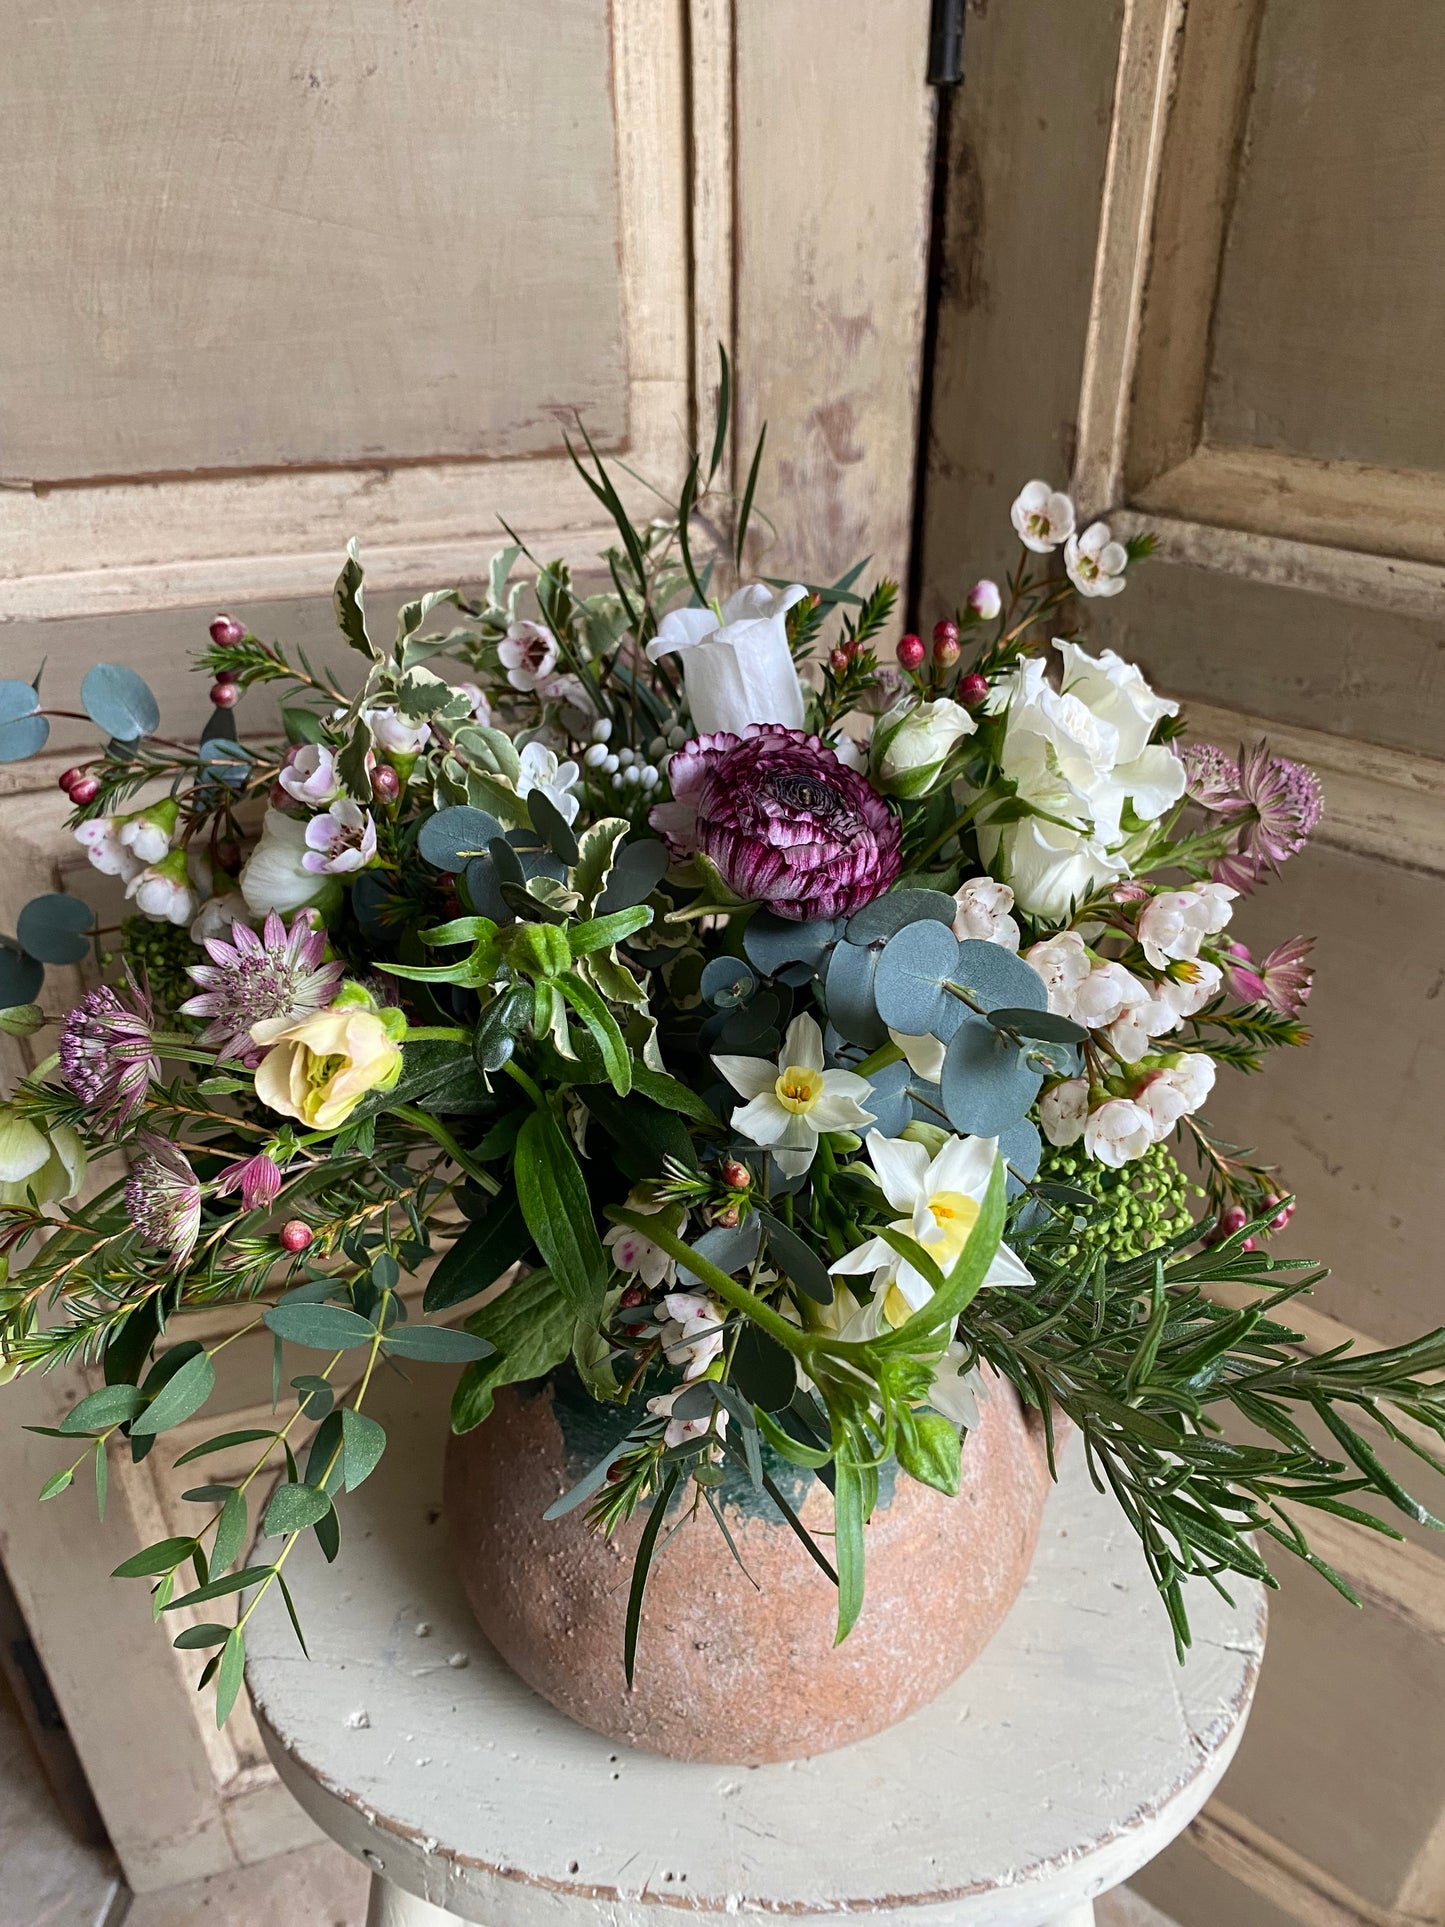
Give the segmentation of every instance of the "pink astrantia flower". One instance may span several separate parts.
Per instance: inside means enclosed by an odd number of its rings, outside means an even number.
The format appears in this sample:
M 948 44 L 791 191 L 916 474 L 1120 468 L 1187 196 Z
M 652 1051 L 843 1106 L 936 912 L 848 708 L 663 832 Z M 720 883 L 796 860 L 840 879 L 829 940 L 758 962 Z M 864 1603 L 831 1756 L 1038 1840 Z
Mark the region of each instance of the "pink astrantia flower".
M 239 1191 L 244 1210 L 269 1207 L 280 1193 L 284 1174 L 282 1169 L 264 1149 L 245 1160 L 236 1161 L 224 1168 L 215 1184 L 216 1195 L 226 1196 Z
M 340 961 L 324 962 L 325 937 L 303 912 L 294 918 L 289 933 L 279 913 L 271 911 L 260 935 L 238 920 L 232 925 L 231 942 L 208 938 L 204 947 L 211 961 L 188 969 L 200 990 L 180 1007 L 184 1014 L 211 1020 L 199 1041 L 218 1048 L 219 1055 L 237 1057 L 254 1064 L 260 1055 L 251 1035 L 253 1024 L 281 1019 L 292 1023 L 330 1007 L 345 971 Z
M 376 856 L 377 842 L 375 826 L 369 814 L 350 798 L 340 798 L 307 823 L 305 833 L 306 851 L 301 860 L 303 869 L 312 874 L 344 874 L 364 868 Z
M 1308 960 L 1314 944 L 1313 938 L 1298 936 L 1275 947 L 1262 962 L 1256 964 L 1246 946 L 1235 941 L 1225 946 L 1224 973 L 1231 993 L 1245 1002 L 1266 1004 L 1283 1017 L 1299 1017 L 1309 997 L 1314 973 Z
M 760 901 L 778 916 L 798 921 L 852 914 L 886 890 L 900 873 L 901 823 L 883 798 L 859 773 L 846 767 L 816 735 L 763 723 L 742 739 L 725 732 L 690 740 L 672 759 L 669 771 L 674 801 L 654 807 L 649 819 L 679 861 L 700 852 L 714 864 L 728 887 L 744 898 Z
M 89 1108 L 97 1125 L 103 1119 L 116 1128 L 126 1126 L 142 1108 L 151 1080 L 160 1076 L 160 1060 L 153 1040 L 154 1011 L 147 991 L 127 972 L 128 1003 L 109 985 L 88 991 L 64 1018 L 58 1044 L 61 1080 Z
M 1271 755 L 1265 743 L 1240 754 L 1240 792 L 1246 814 L 1236 833 L 1232 849 L 1214 865 L 1214 879 L 1246 893 L 1304 847 L 1322 812 L 1322 794 L 1318 780 L 1307 767 L 1290 759 Z
M 163 1248 L 179 1261 L 188 1257 L 198 1234 L 201 1216 L 201 1186 L 187 1158 L 167 1139 L 144 1132 L 124 1193 L 127 1215 L 145 1242 Z
M 1215 814 L 1232 814 L 1244 808 L 1244 799 L 1240 789 L 1239 764 L 1217 745 L 1206 743 L 1185 745 L 1180 752 L 1185 771 L 1186 792 L 1190 799 Z

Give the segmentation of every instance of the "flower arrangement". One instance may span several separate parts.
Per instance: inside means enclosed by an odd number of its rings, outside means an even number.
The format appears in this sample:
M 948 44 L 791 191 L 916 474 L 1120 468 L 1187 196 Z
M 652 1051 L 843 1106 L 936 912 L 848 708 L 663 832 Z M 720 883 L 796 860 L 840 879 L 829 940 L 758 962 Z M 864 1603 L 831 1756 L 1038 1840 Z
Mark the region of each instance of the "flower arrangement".
M 455 1429 L 481 1425 L 499 1387 L 567 1369 L 617 1415 L 614 1447 L 565 1500 L 605 1531 L 646 1510 L 629 1615 L 629 1677 L 658 1524 L 671 1505 L 716 1518 L 728 1465 L 769 1496 L 837 1587 L 840 1639 L 863 1609 L 865 1530 L 882 1465 L 953 1492 L 985 1374 L 1007 1379 L 1050 1431 L 1061 1412 L 1138 1535 L 1183 1649 L 1187 1578 L 1270 1577 L 1253 1538 L 1262 1532 L 1348 1589 L 1309 1548 L 1301 1520 L 1317 1508 L 1393 1530 L 1357 1502 L 1375 1496 L 1430 1524 L 1350 1419 L 1361 1414 L 1412 1450 L 1421 1427 L 1445 1438 L 1445 1333 L 1369 1355 L 1304 1356 L 1280 1312 L 1323 1274 L 1266 1250 L 1293 1205 L 1269 1167 L 1222 1140 L 1201 1115 L 1219 1072 L 1304 1043 L 1310 943 L 1295 936 L 1258 960 L 1228 933 L 1234 906 L 1302 848 L 1321 810 L 1314 776 L 1270 751 L 1180 745 L 1180 709 L 1119 656 L 1067 633 L 1087 599 L 1120 594 L 1151 544 L 1076 525 L 1068 496 L 1030 481 L 1012 509 L 1022 551 L 1010 577 L 881 659 L 895 584 L 715 583 L 741 566 L 759 463 L 739 507 L 717 488 L 723 430 L 662 515 L 638 527 L 589 441 L 577 467 L 618 525 L 601 590 L 512 542 L 492 559 L 485 594 L 433 593 L 404 604 L 391 645 L 372 638 L 354 543 L 335 588 L 337 624 L 361 667 L 347 679 L 221 615 L 201 656 L 216 712 L 197 746 L 163 739 L 153 694 L 132 671 L 100 664 L 82 691 L 104 746 L 63 777 L 78 842 L 130 900 L 115 970 L 62 1016 L 54 1050 L 0 1110 L 0 1356 L 9 1375 L 80 1359 L 104 1374 L 56 1430 L 75 1449 L 41 1493 L 54 1498 L 91 1458 L 103 1507 L 108 1444 L 118 1433 L 137 1457 L 202 1410 L 216 1380 L 211 1348 L 185 1334 L 190 1311 L 239 1302 L 274 1340 L 277 1413 L 246 1476 L 196 1490 L 196 1529 L 143 1548 L 117 1570 L 152 1587 L 156 1617 L 250 1590 L 236 1624 L 186 1624 L 175 1644 L 208 1649 L 223 1720 L 238 1693 L 249 1616 L 308 1532 L 334 1558 L 342 1509 L 386 1447 L 367 1394 L 385 1359 L 456 1364 Z M 0 1025 L 35 1031 L 43 964 L 79 962 L 95 939 L 83 904 L 39 897 L 0 952 Z M 817 1544 L 767 1470 L 774 1457 L 814 1471 L 833 1489 L 836 1537 Z M 38 752 L 49 728 L 35 687 L 0 681 L 0 759 Z M 264 686 L 277 696 L 284 741 L 242 735 L 239 702 Z M 125 1167 L 84 1189 L 88 1157 L 120 1151 Z

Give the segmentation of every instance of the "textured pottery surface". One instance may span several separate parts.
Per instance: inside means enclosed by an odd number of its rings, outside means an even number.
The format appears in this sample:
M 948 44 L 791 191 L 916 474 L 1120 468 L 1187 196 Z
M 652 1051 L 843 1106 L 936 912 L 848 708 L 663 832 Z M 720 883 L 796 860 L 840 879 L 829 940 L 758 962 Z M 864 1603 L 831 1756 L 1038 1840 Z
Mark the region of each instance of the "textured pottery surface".
M 449 1442 L 444 1503 L 462 1583 L 484 1633 L 523 1679 L 565 1714 L 609 1737 L 676 1758 L 750 1764 L 822 1753 L 888 1727 L 934 1698 L 979 1654 L 1003 1621 L 1028 1571 L 1050 1482 L 1040 1428 L 1028 1420 L 1011 1388 L 994 1381 L 965 1444 L 961 1492 L 952 1500 L 903 1476 L 884 1480 L 867 1536 L 867 1593 L 861 1619 L 842 1646 L 833 1646 L 837 1594 L 766 1498 L 757 1498 L 741 1473 L 720 1490 L 730 1531 L 753 1583 L 740 1571 L 707 1511 L 661 1541 L 646 1590 L 634 1689 L 624 1682 L 623 1641 L 632 1558 L 646 1509 L 610 1541 L 586 1528 L 582 1508 L 549 1523 L 541 1515 L 612 1445 L 620 1417 L 563 1381 L 503 1390 L 483 1427 Z M 826 1551 L 833 1524 L 830 1494 L 812 1475 L 771 1458 L 768 1469 Z

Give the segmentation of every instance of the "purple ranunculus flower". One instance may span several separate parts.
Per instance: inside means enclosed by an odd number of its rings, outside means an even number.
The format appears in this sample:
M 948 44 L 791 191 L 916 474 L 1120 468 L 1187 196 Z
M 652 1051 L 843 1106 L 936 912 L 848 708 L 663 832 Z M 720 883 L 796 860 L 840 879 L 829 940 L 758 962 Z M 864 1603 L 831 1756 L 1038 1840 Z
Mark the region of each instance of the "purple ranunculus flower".
M 654 807 L 649 818 L 678 860 L 701 852 L 713 863 L 728 886 L 744 898 L 758 900 L 777 915 L 797 921 L 851 914 L 890 887 L 900 871 L 901 823 L 884 799 L 859 773 L 847 767 L 815 736 L 774 724 L 762 724 L 743 738 L 727 733 L 700 736 L 686 744 L 670 761 L 669 775 L 674 801 Z

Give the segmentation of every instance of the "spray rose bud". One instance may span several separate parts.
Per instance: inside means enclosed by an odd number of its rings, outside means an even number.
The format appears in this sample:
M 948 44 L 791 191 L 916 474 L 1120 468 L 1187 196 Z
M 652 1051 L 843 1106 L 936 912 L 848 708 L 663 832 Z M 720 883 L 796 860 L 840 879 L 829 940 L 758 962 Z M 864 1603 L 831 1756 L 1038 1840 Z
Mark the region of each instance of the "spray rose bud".
M 925 661 L 926 650 L 921 637 L 913 633 L 908 633 L 901 638 L 896 649 L 896 657 L 901 667 L 906 671 L 913 672 L 917 671 Z
M 944 696 L 920 704 L 905 700 L 881 719 L 873 739 L 873 763 L 875 780 L 883 793 L 909 799 L 925 795 L 937 782 L 956 743 L 975 732 L 978 725 L 964 707 Z
M 218 708 L 232 708 L 239 701 L 241 693 L 240 687 L 235 681 L 228 679 L 221 679 L 214 684 L 209 692 L 211 702 Z
M 221 613 L 216 616 L 209 626 L 209 633 L 213 643 L 220 647 L 232 647 L 244 640 L 246 632 L 244 627 L 227 614 Z
M 985 677 L 976 673 L 971 673 L 960 679 L 957 691 L 959 699 L 969 708 L 976 708 L 983 704 L 989 695 L 989 683 Z
M 967 607 L 972 616 L 981 621 L 991 621 L 997 618 L 1002 608 L 1001 595 L 997 584 L 989 579 L 981 579 L 972 588 L 967 599 Z
M 946 618 L 936 623 L 933 632 L 933 662 L 940 667 L 949 667 L 958 660 L 960 652 L 958 624 Z
M 296 1254 L 308 1249 L 314 1239 L 314 1234 L 310 1227 L 297 1218 L 286 1222 L 282 1227 L 279 1234 L 280 1243 L 287 1252 Z

